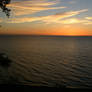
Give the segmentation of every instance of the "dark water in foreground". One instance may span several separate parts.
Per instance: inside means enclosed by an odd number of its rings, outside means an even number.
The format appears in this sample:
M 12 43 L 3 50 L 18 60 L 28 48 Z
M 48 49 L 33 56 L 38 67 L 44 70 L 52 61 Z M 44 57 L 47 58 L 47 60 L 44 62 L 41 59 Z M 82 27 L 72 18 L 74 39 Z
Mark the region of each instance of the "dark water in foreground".
M 13 36 L 0 36 L 0 52 L 4 52 L 8 54 L 8 55 L 12 61 L 11 65 L 6 67 L 2 67 L 4 66 L 0 65 L 0 84 L 16 84 L 25 85 L 44 86 L 55 87 L 64 85 L 67 87 L 74 88 L 87 87 L 91 88 L 92 86 L 92 37 L 51 37 L 41 36 L 43 37 L 37 36 Z

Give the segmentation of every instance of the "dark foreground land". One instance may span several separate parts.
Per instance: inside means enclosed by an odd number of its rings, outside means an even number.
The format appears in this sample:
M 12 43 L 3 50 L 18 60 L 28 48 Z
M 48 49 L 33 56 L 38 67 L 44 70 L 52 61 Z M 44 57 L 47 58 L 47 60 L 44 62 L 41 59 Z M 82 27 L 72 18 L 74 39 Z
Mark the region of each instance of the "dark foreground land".
M 43 87 L 45 86 L 41 87 L 43 86 L 39 87 L 35 86 L 21 85 L 0 85 L 0 89 L 7 90 L 5 89 L 9 90 L 7 89 L 11 90 L 9 89 L 13 90 L 11 89 L 15 90 L 19 89 L 17 90 L 22 90 L 27 92 L 28 91 L 38 91 L 38 92 L 42 91 L 42 92 L 46 91 L 46 92 L 50 91 L 50 92 L 54 91 L 58 92 L 58 91 L 62 92 L 66 91 L 64 92 L 87 92 L 91 91 L 92 92 L 92 89 L 82 88 L 70 88 L 56 87 Z

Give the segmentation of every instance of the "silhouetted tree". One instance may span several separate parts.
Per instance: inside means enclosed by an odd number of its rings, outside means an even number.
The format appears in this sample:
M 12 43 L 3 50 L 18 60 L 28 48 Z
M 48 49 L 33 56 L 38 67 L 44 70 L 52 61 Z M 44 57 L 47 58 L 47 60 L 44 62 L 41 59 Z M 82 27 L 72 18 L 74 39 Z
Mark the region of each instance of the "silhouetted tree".
M 6 16 L 9 17 L 10 15 L 10 11 L 12 11 L 5 6 L 10 3 L 11 0 L 0 0 L 0 8 L 1 8 L 4 13 L 5 11 Z

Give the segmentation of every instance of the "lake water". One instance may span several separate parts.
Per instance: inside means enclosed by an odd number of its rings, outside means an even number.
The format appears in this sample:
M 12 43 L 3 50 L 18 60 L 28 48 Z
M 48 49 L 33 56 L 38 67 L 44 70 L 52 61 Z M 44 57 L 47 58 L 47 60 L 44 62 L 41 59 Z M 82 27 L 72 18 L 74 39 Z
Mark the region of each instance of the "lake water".
M 0 66 L 0 84 L 16 84 L 23 85 L 42 86 L 55 87 L 64 85 L 65 86 L 69 88 L 87 88 L 85 87 L 91 88 L 92 86 L 92 37 L 70 37 L 46 36 L 0 36 L 0 53 L 6 53 L 12 61 L 10 64 L 10 66 L 5 67 L 1 65 Z

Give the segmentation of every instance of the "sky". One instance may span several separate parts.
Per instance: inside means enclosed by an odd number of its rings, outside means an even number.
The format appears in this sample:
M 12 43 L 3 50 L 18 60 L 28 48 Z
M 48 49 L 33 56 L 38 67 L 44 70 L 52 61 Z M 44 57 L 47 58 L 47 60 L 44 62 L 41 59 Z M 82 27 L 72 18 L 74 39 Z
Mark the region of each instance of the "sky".
M 7 18 L 5 14 L 0 9 L 0 25 L 2 25 L 0 28 L 0 34 L 17 35 L 57 35 L 74 36 L 83 36 L 87 35 L 88 36 L 92 36 L 92 0 L 11 0 L 11 2 L 7 7 L 11 9 L 11 13 L 10 18 Z

